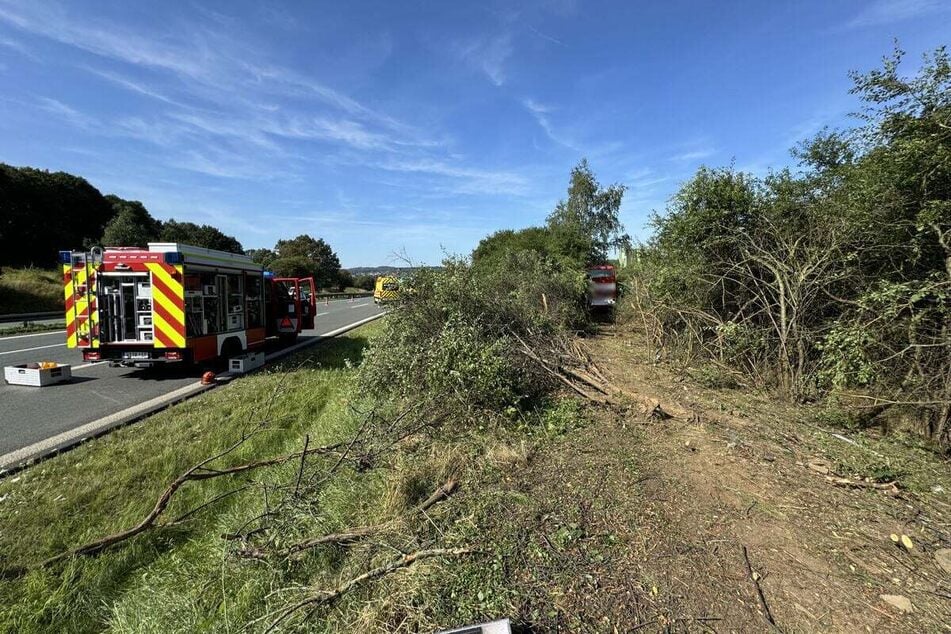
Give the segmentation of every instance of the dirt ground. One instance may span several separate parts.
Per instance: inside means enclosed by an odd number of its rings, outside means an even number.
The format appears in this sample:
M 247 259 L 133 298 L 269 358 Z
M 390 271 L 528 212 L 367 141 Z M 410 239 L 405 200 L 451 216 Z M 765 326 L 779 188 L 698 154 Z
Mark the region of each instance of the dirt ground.
M 743 389 L 706 389 L 684 374 L 649 363 L 643 345 L 634 338 L 608 330 L 587 342 L 587 349 L 630 407 L 599 409 L 592 424 L 532 457 L 519 478 L 512 481 L 512 490 L 535 500 L 532 517 L 522 517 L 522 560 L 510 563 L 521 587 L 530 589 L 520 611 L 529 631 L 605 631 L 951 632 L 951 571 L 941 567 L 939 550 L 951 548 L 950 464 L 923 450 L 819 425 L 809 408 L 787 406 Z M 891 534 L 909 536 L 911 549 L 892 542 Z M 643 406 L 653 398 L 671 418 Z

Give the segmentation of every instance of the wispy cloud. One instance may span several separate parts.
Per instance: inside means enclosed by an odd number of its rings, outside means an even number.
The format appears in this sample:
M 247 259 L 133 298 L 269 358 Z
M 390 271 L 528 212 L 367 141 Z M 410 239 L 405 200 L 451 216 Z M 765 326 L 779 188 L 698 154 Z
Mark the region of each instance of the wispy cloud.
M 481 169 L 450 163 L 441 160 L 424 158 L 411 160 L 392 160 L 376 164 L 382 170 L 426 174 L 448 178 L 451 182 L 451 192 L 459 194 L 477 194 L 494 195 L 501 194 L 520 195 L 526 193 L 528 183 L 524 177 L 514 172 Z
M 543 130 L 549 139 L 558 144 L 577 152 L 583 152 L 583 149 L 571 139 L 561 134 L 557 133 L 550 119 L 550 114 L 554 111 L 552 108 L 530 98 L 526 98 L 521 103 L 535 119 L 538 124 Z
M 891 24 L 901 21 L 941 13 L 951 12 L 951 4 L 944 0 L 877 0 L 865 3 L 864 8 L 847 23 L 847 28 L 858 28 Z
M 118 73 L 95 67 L 88 65 L 81 65 L 80 68 L 92 74 L 107 80 L 132 92 L 158 100 L 167 104 L 184 108 L 190 107 L 182 101 L 174 99 L 170 97 L 162 92 L 151 87 L 142 82 L 135 81 Z
M 495 86 L 502 86 L 506 80 L 505 64 L 513 52 L 512 35 L 507 31 L 501 34 L 489 37 L 483 37 L 458 46 L 458 53 L 463 60 L 472 67 L 484 73 Z
M 28 54 L 28 50 L 25 45 L 20 42 L 16 40 L 5 37 L 0 36 L 0 47 L 8 48 L 23 54 Z
M 540 31 L 534 27 L 528 24 L 527 28 L 534 34 L 540 38 L 552 43 L 562 46 L 564 46 L 564 42 L 554 37 Z
M 715 154 L 717 150 L 707 147 L 682 152 L 671 156 L 668 160 L 681 163 L 686 163 L 695 162 L 709 157 Z
M 74 108 L 58 100 L 48 97 L 38 97 L 38 104 L 41 109 L 55 116 L 68 121 L 75 127 L 84 130 L 89 130 L 97 126 L 94 119 L 80 112 Z

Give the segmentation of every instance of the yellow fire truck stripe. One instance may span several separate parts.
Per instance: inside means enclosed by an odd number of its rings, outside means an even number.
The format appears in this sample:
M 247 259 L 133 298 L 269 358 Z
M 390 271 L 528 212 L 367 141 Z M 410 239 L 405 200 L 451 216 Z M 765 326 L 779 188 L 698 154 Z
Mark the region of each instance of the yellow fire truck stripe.
M 84 339 L 88 340 L 90 336 L 90 328 L 91 324 L 89 319 L 80 319 L 79 316 L 84 315 L 88 315 L 89 301 L 89 290 L 87 287 L 85 293 L 74 295 L 74 311 L 77 316 L 75 324 L 75 329 L 76 345 L 79 346 L 79 340 Z M 87 271 L 85 267 L 73 270 L 73 284 L 75 288 L 87 286 Z
M 68 348 L 75 348 L 77 345 L 74 328 L 75 318 L 75 308 L 71 305 L 65 315 L 65 321 L 67 333 L 67 339 L 66 343 Z M 70 264 L 63 264 L 64 284 L 64 299 L 65 305 L 70 305 L 74 292 L 72 278 L 72 270 Z M 67 275 L 70 276 L 70 282 L 65 281 Z
M 183 298 L 183 286 L 169 274 L 161 264 L 155 263 L 148 263 L 147 266 L 154 276 L 159 278 L 174 295 L 179 298 Z
M 156 331 L 160 331 L 165 338 L 173 344 L 173 347 L 181 348 L 185 348 L 185 338 L 176 327 L 169 324 L 164 319 L 159 313 L 153 312 L 153 327 Z M 163 348 L 167 346 L 157 337 L 154 340 L 154 346 L 157 348 Z
M 147 267 L 153 276 L 153 281 L 159 281 L 164 288 L 160 288 L 158 284 L 152 283 L 153 319 L 153 328 L 155 332 L 153 343 L 156 348 L 163 348 L 167 347 L 163 340 L 170 342 L 172 347 L 184 348 L 185 344 L 183 300 L 183 286 L 171 276 L 161 263 L 146 263 Z M 176 320 L 177 324 L 171 323 L 162 316 L 156 307 L 160 307 L 171 319 Z M 181 275 L 181 268 L 175 268 Z

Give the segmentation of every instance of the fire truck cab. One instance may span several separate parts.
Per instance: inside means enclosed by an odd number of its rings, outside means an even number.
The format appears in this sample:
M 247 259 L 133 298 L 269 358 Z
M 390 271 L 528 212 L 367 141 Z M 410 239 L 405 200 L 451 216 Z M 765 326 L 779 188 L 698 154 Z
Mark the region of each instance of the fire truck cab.
M 316 307 L 314 279 L 272 278 L 247 256 L 176 243 L 149 243 L 147 248 L 111 247 L 84 252 L 61 252 L 65 288 L 67 347 L 82 349 L 85 361 L 107 360 L 120 365 L 149 365 L 160 362 L 207 362 L 263 347 L 269 335 L 293 340 L 303 328 L 313 328 Z

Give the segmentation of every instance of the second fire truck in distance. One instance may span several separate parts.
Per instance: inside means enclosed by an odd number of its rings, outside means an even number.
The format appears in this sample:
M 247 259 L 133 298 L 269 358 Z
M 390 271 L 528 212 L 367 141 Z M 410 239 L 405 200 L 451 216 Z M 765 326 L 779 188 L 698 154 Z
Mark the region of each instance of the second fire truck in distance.
M 588 284 L 587 299 L 590 307 L 612 308 L 617 302 L 617 290 L 616 271 L 614 266 L 610 264 L 602 264 L 588 267 L 587 272 Z

